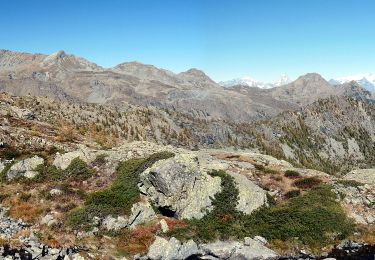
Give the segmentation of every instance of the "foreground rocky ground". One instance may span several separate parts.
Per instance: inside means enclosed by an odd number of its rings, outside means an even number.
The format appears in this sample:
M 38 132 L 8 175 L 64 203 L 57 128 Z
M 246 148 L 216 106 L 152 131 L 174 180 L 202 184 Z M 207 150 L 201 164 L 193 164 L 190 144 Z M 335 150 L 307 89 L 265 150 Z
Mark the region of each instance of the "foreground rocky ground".
M 342 240 L 349 239 L 371 244 L 374 240 L 372 226 L 374 213 L 374 176 L 372 170 L 355 171 L 343 176 L 333 176 L 314 170 L 296 168 L 288 162 L 247 150 L 213 149 L 203 149 L 195 151 L 145 142 L 132 142 L 107 150 L 97 149 L 83 145 L 71 144 L 62 151 L 47 154 L 21 154 L 10 160 L 3 159 L 0 165 L 2 171 L 0 232 L 3 256 L 29 254 L 40 259 L 58 259 L 67 255 L 74 259 L 134 258 L 139 259 L 185 259 L 191 257 L 206 259 L 267 259 L 285 255 L 314 254 L 323 255 Z M 298 234 L 280 234 L 266 229 L 288 228 L 290 223 L 284 223 L 283 213 L 285 218 L 302 215 L 328 222 L 321 226 L 297 228 Z M 324 240 L 314 244 L 314 231 L 325 236 Z M 295 222 L 296 225 L 305 225 L 305 222 Z M 337 221 L 331 227 L 329 221 Z M 321 204 L 316 210 L 314 204 Z
M 181 125 L 173 140 L 163 129 L 172 126 L 166 117 L 157 128 L 147 109 L 130 108 L 128 114 L 105 107 L 92 107 L 88 105 L 54 104 L 43 98 L 18 98 L 2 95 L 0 101 L 0 246 L 1 258 L 16 259 L 235 259 L 276 259 L 282 257 L 302 258 L 339 256 L 354 248 L 359 252 L 371 255 L 375 241 L 373 224 L 375 220 L 375 169 L 361 169 L 335 174 L 310 169 L 260 153 L 258 149 L 220 148 L 197 147 Z M 371 163 L 373 152 L 369 141 L 364 147 L 363 159 Z M 136 131 L 131 126 L 143 124 L 154 126 Z M 81 128 L 87 123 L 99 125 L 104 129 Z M 81 119 L 73 116 L 79 111 L 86 111 Z M 301 147 L 310 147 L 312 142 L 301 142 Z M 299 137 L 312 137 L 307 130 L 304 135 Z M 102 118 L 109 118 L 111 122 L 102 122 Z M 219 131 L 219 135 L 229 137 L 226 133 Z M 35 104 L 40 110 L 31 111 Z M 312 157 L 303 156 L 308 162 Z M 72 121 L 80 122 L 71 126 Z M 119 134 L 116 129 L 124 129 Z

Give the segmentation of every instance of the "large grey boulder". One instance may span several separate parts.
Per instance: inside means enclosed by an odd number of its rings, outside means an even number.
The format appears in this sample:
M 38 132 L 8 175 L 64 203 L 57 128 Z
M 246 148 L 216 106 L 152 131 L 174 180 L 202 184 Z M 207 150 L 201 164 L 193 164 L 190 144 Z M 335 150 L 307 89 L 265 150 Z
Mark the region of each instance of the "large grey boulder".
M 217 242 L 206 244 L 201 244 L 199 247 L 204 255 L 208 255 L 216 257 L 220 259 L 229 259 L 235 251 L 236 249 L 241 247 L 241 243 L 240 242 L 232 241 L 217 241 Z
M 371 184 L 375 184 L 375 169 L 357 169 L 359 170 L 354 170 L 348 173 L 344 176 L 344 179 L 348 180 L 352 180 L 357 181 L 363 183 Z
M 168 240 L 164 238 L 157 236 L 155 240 L 151 246 L 150 245 L 149 251 L 145 259 L 158 260 L 179 260 L 186 259 L 189 257 L 201 254 L 197 245 L 192 239 L 182 244 L 180 241 L 173 237 Z
M 131 215 L 130 215 L 128 224 L 130 228 L 133 228 L 138 225 L 149 221 L 157 217 L 151 205 L 148 201 L 144 201 L 146 202 L 140 202 L 133 204 L 131 211 Z
M 264 241 L 259 241 L 259 237 L 257 240 L 246 237 L 245 240 L 244 244 L 237 248 L 236 249 L 234 253 L 231 257 L 231 259 L 255 259 L 259 260 L 264 259 L 273 259 L 277 258 L 277 254 L 272 250 L 266 247 Z
M 10 180 L 21 177 L 30 178 L 34 178 L 38 173 L 38 172 L 34 170 L 40 165 L 44 163 L 44 159 L 38 156 L 33 156 L 35 157 L 28 158 L 20 161 L 11 166 L 8 172 L 7 173 L 7 179 Z
M 246 214 L 251 214 L 255 210 L 265 205 L 269 206 L 268 205 L 267 200 L 267 192 L 255 184 L 251 181 L 245 176 L 237 173 L 229 172 L 227 173 L 233 177 L 237 187 L 239 191 L 239 198 L 238 203 L 236 209 Z
M 274 251 L 266 247 L 263 243 L 253 239 L 246 237 L 244 243 L 235 241 L 219 241 L 212 243 L 199 245 L 203 255 L 213 256 L 219 259 L 227 259 L 236 260 L 241 259 L 246 260 L 255 259 L 259 260 L 266 259 L 276 259 L 277 255 Z
M 65 170 L 75 158 L 79 158 L 87 163 L 88 163 L 95 159 L 95 155 L 89 151 L 86 147 L 82 146 L 77 150 L 76 151 L 68 152 L 63 154 L 57 153 L 53 162 L 53 165 L 60 169 Z
M 12 114 L 17 117 L 21 119 L 25 119 L 30 120 L 34 119 L 35 116 L 34 116 L 33 112 L 27 109 L 23 109 L 15 106 L 9 106 L 10 110 L 11 114 Z
M 148 254 L 140 259 L 161 260 L 168 260 L 172 259 L 177 260 L 181 260 L 199 256 L 199 259 L 226 259 L 235 260 L 242 259 L 246 260 L 251 259 L 256 260 L 276 259 L 278 256 L 274 251 L 266 247 L 263 242 L 246 237 L 244 242 L 232 241 L 217 241 L 212 243 L 197 245 L 192 239 L 182 244 L 177 239 L 173 237 L 168 240 L 157 236 L 153 244 L 150 246 Z
M 197 157 L 190 153 L 176 155 L 175 157 L 159 161 L 140 175 L 140 180 L 139 189 L 144 194 L 161 210 L 180 219 L 202 218 L 207 212 L 212 209 L 212 205 L 211 198 L 221 190 L 221 179 L 218 177 L 211 177 L 200 169 Z

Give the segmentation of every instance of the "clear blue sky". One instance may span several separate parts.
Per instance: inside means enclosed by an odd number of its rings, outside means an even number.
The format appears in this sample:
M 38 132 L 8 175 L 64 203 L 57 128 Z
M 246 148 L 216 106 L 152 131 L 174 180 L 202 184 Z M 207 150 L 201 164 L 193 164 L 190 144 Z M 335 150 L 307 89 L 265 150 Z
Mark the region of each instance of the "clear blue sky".
M 59 1 L 45 0 L 1 0 L 0 5 L 0 48 L 37 53 L 51 53 L 61 49 L 73 54 L 84 57 L 104 67 L 110 67 L 122 62 L 135 60 L 179 72 L 195 67 L 203 70 L 215 80 L 221 80 L 248 75 L 260 80 L 274 80 L 284 72 L 293 78 L 308 72 L 318 72 L 327 78 L 342 76 L 365 72 L 375 72 L 375 0 L 204 0 L 101 0 L 64 0 Z

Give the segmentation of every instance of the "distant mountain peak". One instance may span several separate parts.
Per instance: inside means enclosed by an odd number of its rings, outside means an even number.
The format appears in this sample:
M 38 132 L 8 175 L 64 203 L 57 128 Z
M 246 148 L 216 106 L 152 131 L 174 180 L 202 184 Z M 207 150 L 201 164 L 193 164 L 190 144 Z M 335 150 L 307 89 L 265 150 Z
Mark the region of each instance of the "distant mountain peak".
M 282 74 L 279 79 L 272 83 L 265 82 L 259 81 L 249 76 L 245 76 L 240 78 L 233 79 L 231 80 L 218 82 L 220 83 L 218 84 L 226 88 L 230 88 L 238 85 L 250 87 L 257 87 L 263 89 L 268 89 L 281 86 L 290 83 L 291 81 L 287 75 L 286 74 Z
M 192 81 L 200 81 L 206 83 L 204 84 L 216 85 L 216 82 L 215 82 L 207 75 L 201 70 L 194 68 L 192 68 L 184 72 L 179 73 L 178 76 L 180 78 L 183 80 Z M 199 84 L 197 85 L 202 85 L 200 84 Z
M 316 73 L 307 73 L 307 74 L 300 76 L 296 81 L 314 82 L 320 82 L 329 84 L 320 74 Z
M 339 78 L 333 80 L 339 84 L 333 84 L 335 85 L 347 83 L 353 81 L 357 82 L 358 84 L 367 90 L 373 93 L 375 93 L 375 73 L 362 73 L 364 74 L 360 74 L 344 77 Z
M 284 74 L 282 74 L 278 80 L 274 82 L 274 85 L 278 87 L 284 85 L 285 85 L 291 82 L 290 78 L 289 77 L 285 72 Z

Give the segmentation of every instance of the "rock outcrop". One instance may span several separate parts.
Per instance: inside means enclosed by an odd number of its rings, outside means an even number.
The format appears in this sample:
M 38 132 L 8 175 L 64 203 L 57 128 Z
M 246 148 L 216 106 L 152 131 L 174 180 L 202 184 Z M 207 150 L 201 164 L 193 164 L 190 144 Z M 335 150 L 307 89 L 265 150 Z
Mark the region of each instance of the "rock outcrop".
M 8 172 L 7 173 L 7 179 L 10 180 L 17 178 L 23 177 L 28 178 L 34 178 L 38 173 L 35 169 L 40 165 L 44 163 L 44 159 L 38 156 L 33 156 L 35 157 L 28 158 L 20 161 L 11 166 Z
M 65 170 L 75 158 L 79 158 L 87 163 L 93 160 L 94 159 L 93 154 L 86 147 L 82 146 L 77 150 L 76 151 L 68 152 L 63 154 L 57 153 L 53 162 L 53 165 L 60 169 Z
M 182 244 L 180 241 L 173 237 L 168 240 L 157 236 L 153 244 L 150 246 L 148 254 L 144 257 L 136 257 L 136 259 L 164 260 L 200 259 L 231 259 L 229 260 L 245 259 L 249 260 L 254 259 L 260 260 L 265 259 L 276 259 L 278 255 L 272 250 L 268 248 L 262 243 L 254 239 L 246 237 L 244 242 L 226 241 L 219 241 L 207 244 L 197 245 L 192 239 Z
M 375 169 L 357 169 L 359 170 L 354 170 L 348 173 L 344 176 L 344 179 L 348 180 L 352 180 L 357 181 L 363 183 L 371 184 L 375 184 Z
M 131 216 L 130 214 L 128 225 L 130 228 L 134 228 L 136 226 L 140 224 L 142 224 L 155 218 L 156 218 L 156 215 L 152 207 L 149 202 L 145 201 L 147 202 L 141 202 L 135 203 L 132 207 L 131 212 Z
M 139 186 L 140 191 L 147 196 L 162 213 L 168 216 L 176 217 L 181 219 L 202 218 L 207 211 L 211 210 L 211 199 L 215 194 L 221 190 L 221 180 L 217 177 L 212 177 L 200 170 L 198 163 L 197 157 L 188 153 L 176 155 L 175 157 L 157 162 L 154 166 L 148 169 L 140 175 L 141 182 Z

